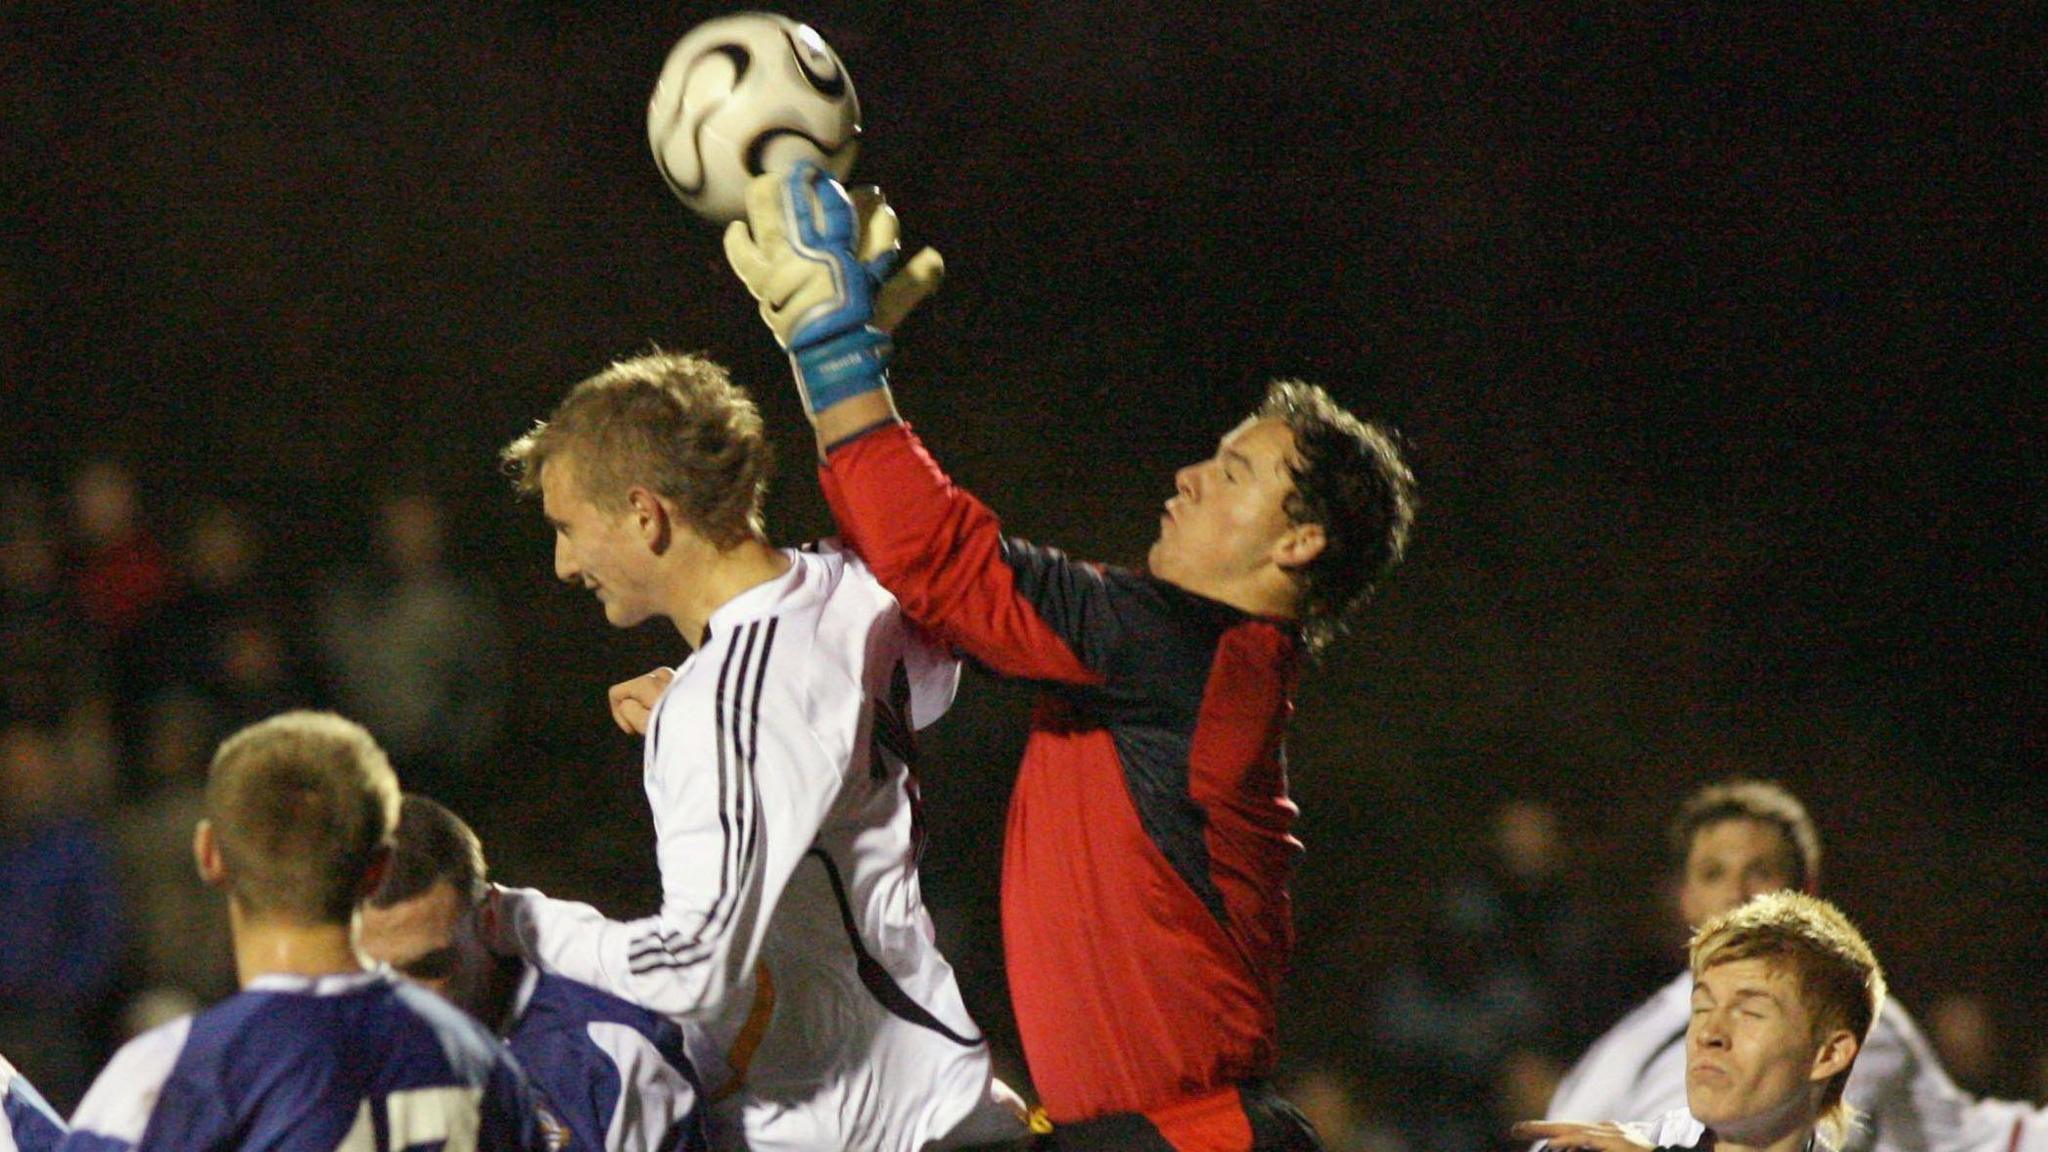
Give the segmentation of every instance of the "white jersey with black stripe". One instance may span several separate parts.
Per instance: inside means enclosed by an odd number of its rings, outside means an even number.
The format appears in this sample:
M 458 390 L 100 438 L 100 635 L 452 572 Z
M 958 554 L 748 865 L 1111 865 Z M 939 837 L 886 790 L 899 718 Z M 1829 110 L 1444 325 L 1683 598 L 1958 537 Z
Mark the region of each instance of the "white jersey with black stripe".
M 2040 1119 L 2030 1107 L 1972 1098 L 1953 1082 L 1914 1020 L 1897 1000 L 1888 997 L 1858 1057 L 1843 1094 L 1857 1116 L 1844 1142 L 1844 1152 L 2006 1152 L 2026 1146 L 2022 1139 Z M 1653 1120 L 1683 1114 L 1686 1107 L 1684 1038 L 1690 1017 L 1692 977 L 1685 971 L 1600 1037 L 1560 1082 L 1547 1111 L 1547 1119 L 1584 1122 Z
M 917 1149 L 1006 1139 L 1021 1132 L 1014 1096 L 993 1079 L 987 1048 L 938 949 L 917 881 L 919 838 L 913 733 L 946 711 L 958 682 L 959 664 L 906 624 L 893 597 L 850 554 L 789 550 L 790 571 L 729 601 L 710 617 L 704 642 L 679 668 L 649 721 L 644 762 L 664 898 L 656 916 L 610 921 L 593 909 L 523 891 L 505 893 L 512 927 L 542 966 L 667 1015 L 700 1024 L 727 1068 L 693 1051 L 712 1101 L 713 1144 L 761 1149 Z

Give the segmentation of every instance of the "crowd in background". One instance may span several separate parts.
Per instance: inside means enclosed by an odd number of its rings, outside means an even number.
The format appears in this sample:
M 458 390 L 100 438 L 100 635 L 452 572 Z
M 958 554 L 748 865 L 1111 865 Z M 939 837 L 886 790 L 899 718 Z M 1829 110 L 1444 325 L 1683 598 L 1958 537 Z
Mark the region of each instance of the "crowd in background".
M 489 806 L 484 767 L 505 734 L 507 625 L 487 579 L 450 564 L 448 508 L 425 486 L 390 484 L 363 511 L 374 532 L 366 552 L 308 572 L 279 563 L 260 519 L 229 501 L 200 500 L 166 524 L 126 467 L 104 458 L 78 466 L 59 491 L 8 480 L 0 508 L 0 821 L 0 1046 L 60 1108 L 67 1108 L 121 1038 L 226 995 L 235 985 L 223 904 L 199 884 L 189 857 L 210 751 L 227 732 L 287 707 L 331 707 L 365 723 L 389 749 L 408 786 L 462 809 Z M 1419 922 L 1385 953 L 1391 961 L 1312 1013 L 1314 1034 L 1288 1036 L 1287 1086 L 1336 1152 L 1461 1152 L 1503 1144 L 1508 1121 L 1540 1115 L 1558 1076 L 1597 1033 L 1679 967 L 1678 943 L 1632 922 L 1633 898 L 1587 888 L 1555 805 L 1528 797 L 1507 800 L 1488 816 L 1489 835 L 1445 854 L 1465 864 L 1422 881 Z M 2048 1097 L 2048 1060 L 2015 1078 L 2017 1036 L 1999 1036 L 1999 1003 L 1959 992 L 1927 1003 L 1924 1019 L 1952 1074 L 1969 1089 Z M 1663 862 L 1643 867 L 1647 889 Z
M 93 460 L 76 469 L 61 492 L 9 480 L 0 509 L 0 896 L 8 922 L 0 937 L 0 1045 L 61 1108 L 74 1101 L 118 1041 L 156 1022 L 214 1001 L 235 988 L 224 905 L 200 884 L 191 861 L 191 840 L 213 747 L 234 729 L 289 707 L 331 707 L 372 727 L 415 787 L 459 802 L 501 727 L 505 683 L 502 621 L 488 584 L 447 565 L 445 509 L 427 489 L 395 485 L 375 498 L 373 551 L 316 573 L 279 570 L 257 518 L 230 502 L 203 501 L 169 530 L 155 520 L 132 471 L 113 460 Z

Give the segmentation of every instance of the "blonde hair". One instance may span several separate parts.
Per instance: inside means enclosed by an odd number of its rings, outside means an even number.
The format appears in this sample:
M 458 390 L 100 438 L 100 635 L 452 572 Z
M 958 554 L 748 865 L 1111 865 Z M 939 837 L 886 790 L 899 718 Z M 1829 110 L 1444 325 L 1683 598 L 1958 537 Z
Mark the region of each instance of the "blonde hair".
M 763 507 L 774 458 L 756 405 L 719 364 L 698 355 L 657 352 L 618 362 L 576 385 L 549 418 L 504 448 L 500 458 L 520 494 L 538 496 L 544 464 L 560 454 L 574 457 L 573 475 L 582 496 L 613 515 L 626 510 L 630 488 L 643 486 L 678 505 L 694 530 L 719 548 L 728 548 L 749 537 L 765 538 Z
M 333 713 L 293 710 L 241 729 L 219 746 L 210 768 L 204 804 L 227 872 L 229 892 L 249 911 L 304 924 L 348 924 L 362 893 L 362 882 L 379 850 L 390 844 L 398 816 L 400 794 L 397 779 L 385 753 L 362 726 Z
M 1691 974 L 1696 982 L 1712 966 L 1753 958 L 1783 966 L 1796 981 L 1801 1002 L 1809 1011 L 1815 1042 L 1838 1029 L 1854 1034 L 1860 1050 L 1881 1010 L 1887 992 L 1883 973 L 1867 941 L 1847 918 L 1829 902 L 1791 889 L 1762 894 L 1699 927 L 1689 945 Z M 1842 1096 L 1853 1060 L 1824 1085 L 1818 1124 L 1829 1143 L 1839 1147 L 1851 1121 L 1851 1111 Z

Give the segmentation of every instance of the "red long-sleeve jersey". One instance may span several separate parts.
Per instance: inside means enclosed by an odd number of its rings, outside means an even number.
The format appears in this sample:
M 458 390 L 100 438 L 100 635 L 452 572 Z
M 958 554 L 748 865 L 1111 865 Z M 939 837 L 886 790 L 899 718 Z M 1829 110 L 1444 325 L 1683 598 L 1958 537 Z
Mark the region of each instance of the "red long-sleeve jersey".
M 841 531 L 915 621 L 999 674 L 1032 679 L 1043 687 L 1010 807 L 1004 851 L 1002 913 L 1009 983 L 1032 1080 L 1051 1119 L 1064 1124 L 1120 1112 L 1145 1112 L 1168 1137 L 1192 1123 L 1178 1147 L 1237 1147 L 1241 1119 L 1218 1124 L 1205 1101 L 1236 1082 L 1269 1074 L 1276 1059 L 1275 993 L 1293 945 L 1287 880 L 1302 849 L 1289 831 L 1298 811 L 1287 797 L 1283 743 L 1301 652 L 1292 622 L 1256 617 L 1136 572 L 1075 562 L 1060 553 L 1005 536 L 989 508 L 950 482 L 907 426 L 890 423 L 834 448 L 820 474 Z

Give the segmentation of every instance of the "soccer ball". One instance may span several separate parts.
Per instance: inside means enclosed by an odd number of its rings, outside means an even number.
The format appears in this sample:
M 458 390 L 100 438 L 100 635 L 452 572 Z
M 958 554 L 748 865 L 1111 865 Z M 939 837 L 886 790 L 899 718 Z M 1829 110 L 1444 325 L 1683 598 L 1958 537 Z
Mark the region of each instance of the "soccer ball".
M 705 219 L 720 224 L 745 216 L 744 194 L 750 178 L 769 171 L 788 171 L 799 160 L 808 158 L 844 181 L 851 171 L 861 130 L 859 105 L 849 74 L 836 54 L 812 27 L 772 13 L 748 12 L 711 19 L 690 30 L 670 51 L 648 104 L 648 133 L 656 164 L 669 186 L 684 203 Z

